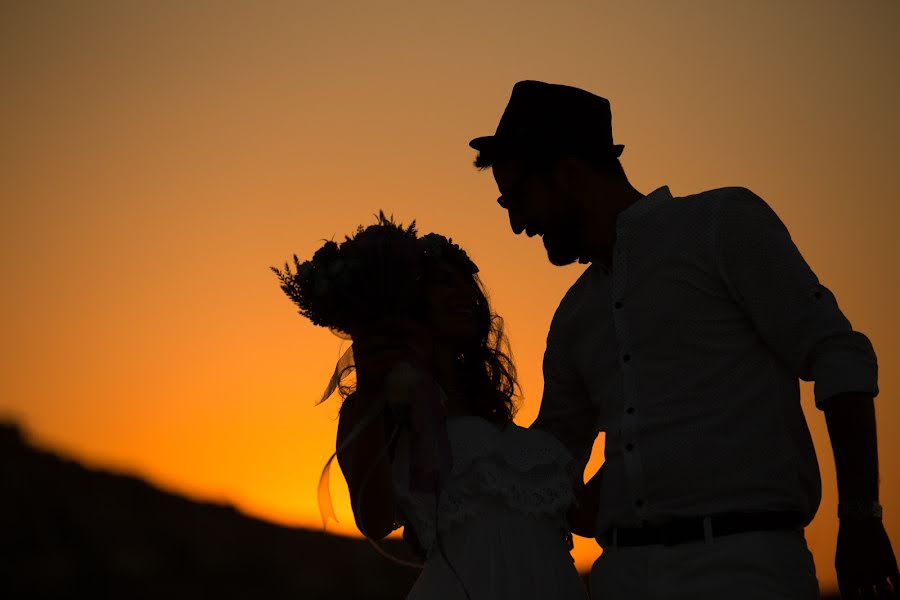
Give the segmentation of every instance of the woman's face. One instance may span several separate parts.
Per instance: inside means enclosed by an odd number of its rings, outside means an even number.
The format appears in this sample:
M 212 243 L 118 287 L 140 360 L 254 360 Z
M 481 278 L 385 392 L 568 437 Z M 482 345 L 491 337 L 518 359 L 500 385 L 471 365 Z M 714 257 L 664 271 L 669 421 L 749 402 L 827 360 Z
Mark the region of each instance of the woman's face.
M 475 279 L 448 264 L 439 263 L 423 277 L 426 319 L 437 338 L 459 349 L 478 344 L 483 336 L 483 325 L 480 316 L 484 310 L 480 303 L 483 297 Z

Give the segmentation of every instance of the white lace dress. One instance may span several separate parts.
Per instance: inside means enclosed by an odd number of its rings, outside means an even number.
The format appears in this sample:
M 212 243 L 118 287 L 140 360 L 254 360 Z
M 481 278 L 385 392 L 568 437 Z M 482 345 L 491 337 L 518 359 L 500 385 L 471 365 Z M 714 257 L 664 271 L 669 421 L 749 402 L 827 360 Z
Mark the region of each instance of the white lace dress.
M 531 599 L 586 600 L 587 594 L 569 551 L 572 545 L 564 514 L 572 500 L 571 477 L 572 457 L 561 443 L 545 432 L 510 425 L 504 430 L 479 417 L 467 416 L 450 418 L 447 424 L 453 463 L 448 482 L 444 482 L 437 508 L 434 495 L 410 491 L 408 438 L 401 437 L 396 450 L 393 469 L 394 484 L 404 527 L 412 527 L 427 553 L 424 568 L 408 596 L 407 600 L 527 600 Z

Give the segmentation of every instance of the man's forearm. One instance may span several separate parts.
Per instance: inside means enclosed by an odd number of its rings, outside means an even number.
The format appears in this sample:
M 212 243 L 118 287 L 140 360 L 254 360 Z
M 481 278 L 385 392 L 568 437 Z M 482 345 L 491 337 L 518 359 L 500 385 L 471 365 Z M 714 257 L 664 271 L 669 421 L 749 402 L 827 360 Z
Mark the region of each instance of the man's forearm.
M 845 393 L 826 400 L 824 404 L 825 416 L 834 456 L 837 478 L 839 502 L 878 502 L 878 472 L 876 424 L 873 399 L 871 395 L 858 393 Z

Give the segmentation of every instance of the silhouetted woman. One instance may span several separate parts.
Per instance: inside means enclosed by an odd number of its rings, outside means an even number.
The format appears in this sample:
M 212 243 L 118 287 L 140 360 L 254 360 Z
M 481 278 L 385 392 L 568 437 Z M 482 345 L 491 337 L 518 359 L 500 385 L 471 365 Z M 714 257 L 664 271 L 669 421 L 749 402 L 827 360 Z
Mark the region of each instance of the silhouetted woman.
M 311 322 L 350 335 L 357 386 L 340 385 L 343 397 L 337 439 L 337 458 L 348 484 L 356 525 L 369 539 L 378 540 L 403 525 L 405 539 L 421 550 L 425 565 L 408 599 L 583 599 L 587 596 L 570 554 L 571 540 L 565 513 L 572 503 L 573 460 L 563 445 L 544 432 L 522 428 L 513 423 L 517 385 L 499 316 L 492 314 L 475 265 L 461 248 L 436 233 L 418 237 L 414 224 L 405 229 L 380 215 L 378 222 L 338 245 L 329 241 L 305 264 L 294 258 L 295 272 L 277 270 L 283 289 Z M 345 361 L 335 371 L 337 382 L 353 368 Z

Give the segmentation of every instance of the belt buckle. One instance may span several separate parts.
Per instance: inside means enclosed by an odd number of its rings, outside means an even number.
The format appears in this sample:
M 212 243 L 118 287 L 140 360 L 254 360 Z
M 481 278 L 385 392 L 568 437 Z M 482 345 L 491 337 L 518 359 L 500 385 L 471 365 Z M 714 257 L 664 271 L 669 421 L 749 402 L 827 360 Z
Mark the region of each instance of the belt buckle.
M 674 521 L 667 523 L 660 527 L 659 531 L 659 535 L 662 545 L 669 547 L 686 543 L 705 540 L 706 536 L 704 521 L 697 521 L 693 519 L 683 521 Z

